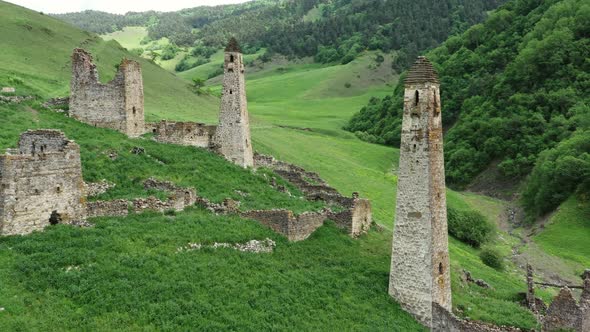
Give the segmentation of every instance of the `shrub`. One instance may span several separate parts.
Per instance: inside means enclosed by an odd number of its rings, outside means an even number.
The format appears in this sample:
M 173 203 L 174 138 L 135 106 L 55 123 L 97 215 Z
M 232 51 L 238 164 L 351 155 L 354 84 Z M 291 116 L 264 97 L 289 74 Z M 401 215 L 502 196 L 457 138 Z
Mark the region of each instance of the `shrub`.
M 352 86 L 350 82 L 346 82 L 344 86 L 347 88 L 351 88 L 351 86 Z
M 494 230 L 494 228 L 486 219 L 483 215 L 476 211 L 472 210 L 464 211 L 451 208 L 447 208 L 448 226 L 448 232 L 457 239 L 474 247 L 479 247 L 490 238 Z
M 497 270 L 501 271 L 504 267 L 503 260 L 502 256 L 500 252 L 493 248 L 488 248 L 483 249 L 480 254 L 480 258 L 484 264 Z

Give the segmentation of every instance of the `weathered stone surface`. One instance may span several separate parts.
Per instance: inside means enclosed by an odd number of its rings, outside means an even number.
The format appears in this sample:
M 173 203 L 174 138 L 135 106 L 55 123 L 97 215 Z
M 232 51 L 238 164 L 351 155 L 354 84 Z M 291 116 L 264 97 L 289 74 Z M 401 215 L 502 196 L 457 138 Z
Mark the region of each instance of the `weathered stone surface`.
M 110 189 L 115 187 L 115 184 L 103 179 L 102 181 L 94 183 L 86 183 L 86 193 L 87 197 L 93 197 L 98 196 L 105 193 Z
M 244 218 L 252 219 L 258 221 L 262 224 L 269 227 L 274 231 L 287 237 L 289 241 L 300 241 L 305 239 L 311 235 L 316 229 L 322 226 L 327 217 L 327 211 L 317 212 L 306 212 L 299 215 L 300 216 L 295 216 L 291 210 L 277 209 L 273 210 L 257 210 L 242 212 L 240 215 Z
M 214 136 L 214 150 L 230 161 L 238 165 L 245 167 L 253 167 L 253 154 L 251 142 L 249 119 L 246 95 L 243 58 L 236 41 L 230 42 L 225 53 L 223 86 L 219 119 L 219 124 Z
M 55 130 L 33 130 L 22 133 L 18 145 L 18 149 L 9 149 L 5 155 L 0 156 L 0 235 L 26 234 L 36 230 L 40 230 L 53 223 L 65 223 L 70 224 L 83 222 L 86 218 L 86 200 L 82 176 L 79 146 L 66 138 L 64 134 Z
M 125 59 L 121 62 L 115 77 L 111 82 L 104 84 L 99 81 L 98 72 L 90 54 L 82 49 L 74 49 L 72 56 L 72 73 L 69 115 L 78 120 L 94 126 L 114 129 L 126 134 L 131 137 L 141 136 L 145 131 L 143 86 L 141 68 L 139 63 L 131 60 Z
M 150 125 L 155 140 L 163 143 L 174 144 L 204 148 L 210 148 L 212 145 L 213 137 L 215 134 L 217 126 L 209 125 L 193 122 L 182 122 L 164 121 L 156 123 Z
M 435 332 L 517 332 L 522 331 L 518 328 L 503 326 L 497 326 L 476 321 L 462 320 L 454 315 L 445 308 L 441 307 L 438 303 L 432 303 L 432 317 L 433 315 L 432 324 L 432 331 Z
M 87 203 L 87 215 L 89 218 L 96 217 L 104 217 L 108 216 L 110 217 L 127 216 L 129 212 L 130 202 L 126 200 L 113 200 L 111 201 L 95 201 Z
M 555 297 L 548 309 L 546 315 L 543 320 L 543 331 L 557 331 L 570 329 L 577 332 L 588 332 L 582 329 L 583 319 L 582 317 L 583 313 L 582 309 L 576 302 L 569 288 L 566 287 L 561 289 L 560 293 Z
M 13 87 L 3 87 L 0 92 L 3 93 L 15 93 L 16 91 L 17 90 Z
M 352 198 L 343 196 L 320 177 L 317 173 L 309 172 L 298 166 L 277 160 L 271 156 L 268 156 L 257 153 L 254 156 L 254 163 L 255 167 L 263 167 L 271 169 L 287 181 L 291 183 L 304 193 L 308 200 L 317 201 L 323 201 L 329 204 L 338 205 L 346 209 L 340 212 L 328 211 L 326 217 L 336 222 L 336 225 L 347 230 L 348 234 L 354 237 L 360 236 L 368 230 L 372 223 L 372 208 L 369 200 L 365 199 L 360 199 L 358 193 L 354 193 Z M 279 188 L 276 184 L 276 179 L 272 178 L 272 186 Z
M 17 104 L 21 103 L 25 101 L 32 100 L 33 98 L 33 96 L 4 96 L 0 95 L 0 103 L 11 104 Z
M 450 269 L 448 247 L 444 168 L 440 94 L 438 80 L 431 66 L 426 59 L 420 57 L 406 78 L 398 182 L 396 216 L 394 229 L 389 294 L 396 298 L 403 308 L 412 314 L 424 325 L 432 328 L 433 310 L 433 302 L 450 312 L 451 307 Z

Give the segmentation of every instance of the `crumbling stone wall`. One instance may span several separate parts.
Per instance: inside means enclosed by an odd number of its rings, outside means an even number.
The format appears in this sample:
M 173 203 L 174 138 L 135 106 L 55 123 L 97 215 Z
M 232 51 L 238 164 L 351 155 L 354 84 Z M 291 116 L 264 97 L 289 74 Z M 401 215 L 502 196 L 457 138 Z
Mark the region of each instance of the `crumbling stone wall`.
M 432 320 L 433 303 L 437 303 L 449 312 L 451 308 L 450 266 L 449 261 L 444 173 L 441 110 L 439 83 L 437 75 L 433 67 L 426 58 L 420 57 L 410 70 L 405 81 L 404 108 L 402 126 L 396 212 L 393 239 L 389 292 L 400 304 L 404 309 L 416 317 L 420 322 L 429 327 L 433 327 Z
M 41 230 L 48 225 L 58 223 L 80 223 L 86 219 L 86 199 L 84 191 L 85 186 L 83 182 L 79 146 L 72 141 L 68 140 L 62 132 L 54 130 L 31 130 L 21 134 L 17 149 L 9 149 L 5 155 L 0 156 L 0 235 L 26 234 L 36 230 Z
M 277 209 L 273 210 L 256 210 L 244 212 L 240 214 L 243 218 L 252 219 L 258 221 L 262 224 L 269 227 L 274 231 L 287 237 L 289 241 L 299 241 L 304 240 L 310 236 L 316 229 L 322 226 L 327 216 L 327 211 L 317 212 L 307 212 L 303 213 L 296 217 L 291 210 Z
M 164 143 L 190 146 L 194 146 L 202 148 L 210 148 L 216 131 L 217 126 L 209 125 L 193 122 L 184 122 L 162 121 L 152 125 L 151 127 L 156 141 Z
M 219 118 L 219 124 L 214 136 L 214 150 L 230 161 L 238 165 L 245 167 L 253 167 L 253 154 L 251 142 L 249 119 L 246 95 L 244 71 L 244 64 L 242 54 L 236 40 L 232 38 L 225 51 L 224 68 L 224 73 L 221 104 Z
M 89 218 L 98 217 L 103 217 L 107 216 L 112 217 L 127 216 L 129 212 L 130 202 L 127 200 L 119 199 L 121 200 L 103 201 L 93 201 L 87 203 L 87 215 Z
M 437 303 L 432 303 L 432 331 L 435 332 L 517 332 L 522 331 L 518 328 L 503 326 L 497 326 L 476 321 L 471 321 L 460 319 L 444 308 Z
M 122 60 L 114 79 L 106 84 L 100 83 L 97 69 L 90 54 L 84 50 L 78 48 L 73 50 L 72 59 L 72 73 L 69 115 L 78 120 L 91 125 L 117 130 L 131 137 L 136 137 L 141 135 L 145 132 L 143 84 L 140 63 L 126 59 Z
M 579 302 L 576 302 L 570 289 L 567 287 L 562 288 L 557 296 L 556 296 L 547 310 L 547 313 L 543 320 L 543 331 L 554 331 L 571 330 L 577 332 L 585 332 L 590 331 L 590 270 L 586 270 L 582 276 L 584 282 L 582 294 Z
M 346 210 L 338 213 L 330 212 L 328 216 L 329 219 L 335 221 L 339 227 L 345 229 L 347 233 L 354 237 L 357 237 L 367 232 L 370 228 L 372 221 L 372 211 L 370 201 L 366 199 L 352 198 L 350 204 Z
M 144 188 L 149 189 L 153 189 L 167 192 L 169 195 L 167 200 L 163 201 L 153 196 L 145 198 L 137 198 L 131 201 L 127 200 L 99 201 L 88 203 L 87 213 L 91 217 L 118 216 L 124 216 L 128 215 L 129 207 L 131 207 L 133 212 L 140 213 L 147 210 L 152 211 L 163 212 L 169 210 L 182 211 L 187 207 L 195 205 L 198 199 L 195 188 L 183 188 L 167 181 L 162 181 L 152 178 L 144 181 Z
M 254 163 L 255 167 L 263 167 L 271 169 L 277 174 L 294 185 L 305 194 L 308 200 L 323 201 L 329 204 L 334 204 L 342 207 L 346 210 L 339 212 L 328 211 L 326 217 L 336 222 L 338 226 L 346 230 L 351 236 L 356 237 L 368 231 L 372 222 L 372 208 L 369 200 L 359 198 L 358 193 L 354 193 L 352 198 L 342 196 L 336 189 L 332 187 L 316 173 L 307 171 L 301 167 L 281 161 L 279 161 L 272 157 L 256 153 L 254 156 Z

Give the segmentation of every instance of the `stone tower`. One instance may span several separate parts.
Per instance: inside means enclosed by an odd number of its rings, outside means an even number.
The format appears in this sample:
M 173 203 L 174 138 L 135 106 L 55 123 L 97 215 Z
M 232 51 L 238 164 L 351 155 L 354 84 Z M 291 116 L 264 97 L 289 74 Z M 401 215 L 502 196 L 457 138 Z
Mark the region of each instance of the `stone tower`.
M 75 142 L 68 140 L 62 132 L 55 130 L 41 129 L 27 131 L 21 134 L 17 149 L 8 149 L 6 154 L 0 156 L 0 235 L 27 234 L 34 231 L 39 231 L 48 225 L 60 223 L 70 224 L 86 220 L 86 199 L 83 181 L 79 146 Z
M 97 69 L 90 54 L 82 49 L 74 49 L 72 56 L 72 73 L 70 103 L 70 116 L 82 122 L 99 127 L 114 129 L 124 133 L 131 137 L 141 136 L 145 131 L 143 86 L 141 66 L 138 62 L 127 59 L 123 59 L 114 78 L 111 82 L 104 84 L 100 82 Z
M 227 159 L 238 165 L 245 167 L 253 167 L 253 155 L 251 142 L 249 120 L 245 87 L 244 68 L 242 53 L 236 40 L 231 38 L 225 50 L 224 73 L 219 122 L 214 139 L 215 149 Z
M 405 80 L 404 107 L 402 127 L 395 226 L 394 227 L 389 293 L 399 302 L 404 309 L 416 317 L 420 322 L 429 327 L 433 327 L 433 302 L 451 312 L 450 266 L 449 262 L 444 168 L 440 94 L 438 76 L 431 63 L 424 57 L 419 57 L 410 70 Z

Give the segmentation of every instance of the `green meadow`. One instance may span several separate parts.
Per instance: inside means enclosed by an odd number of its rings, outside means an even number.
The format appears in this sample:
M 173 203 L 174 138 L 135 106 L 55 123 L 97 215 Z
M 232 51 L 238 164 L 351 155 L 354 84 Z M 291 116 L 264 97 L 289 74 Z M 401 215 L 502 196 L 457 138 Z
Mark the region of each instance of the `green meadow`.
M 184 330 L 188 329 L 279 330 L 372 330 L 417 331 L 424 330 L 387 295 L 392 226 L 394 222 L 398 149 L 363 142 L 341 127 L 371 98 L 389 94 L 398 80 L 388 55 L 383 63 L 377 63 L 375 53 L 370 52 L 346 65 L 322 65 L 307 63 L 274 62 L 247 66 L 247 89 L 254 149 L 316 172 L 347 196 L 355 190 L 372 201 L 375 221 L 383 226 L 354 241 L 330 224 L 321 228 L 306 241 L 292 244 L 256 223 L 231 216 L 215 216 L 195 208 L 175 215 L 147 214 L 94 220 L 95 228 L 83 229 L 59 226 L 25 237 L 0 237 L 0 306 L 7 309 L 0 315 L 0 330 L 118 330 Z M 60 114 L 40 109 L 38 101 L 19 106 L 0 106 L 0 148 L 14 146 L 20 132 L 28 128 L 59 128 L 81 145 L 86 181 L 110 180 L 118 186 L 100 198 L 126 198 L 163 193 L 145 191 L 140 183 L 151 175 L 185 186 L 195 186 L 200 194 L 217 202 L 229 197 L 242 201 L 242 208 L 289 208 L 299 212 L 323 207 L 300 199 L 297 190 L 289 185 L 293 197 L 276 192 L 267 184 L 271 172 L 240 169 L 205 151 L 186 147 L 159 144 L 146 137 L 134 140 L 109 130 L 83 125 Z M 93 52 L 103 82 L 115 75 L 115 66 L 125 56 L 142 62 L 147 121 L 163 119 L 216 123 L 219 104 L 220 77 L 206 81 L 212 95 L 196 95 L 188 87 L 191 78 L 206 78 L 221 66 L 222 52 L 215 53 L 209 63 L 176 75 L 150 61 L 130 55 L 120 44 L 81 31 L 51 18 L 0 1 L 0 30 L 9 32 L 0 36 L 0 85 L 16 86 L 19 91 L 44 98 L 68 95 L 71 49 L 82 46 Z M 532 314 L 518 305 L 518 293 L 526 290 L 521 271 L 508 260 L 515 239 L 502 232 L 491 242 L 506 256 L 506 270 L 497 271 L 481 263 L 478 250 L 450 238 L 454 308 L 462 316 L 531 329 L 537 325 Z M 176 253 L 176 249 L 190 242 L 241 242 L 268 237 L 277 241 L 276 253 L 265 255 L 241 253 L 226 249 Z M 499 223 L 506 203 L 478 195 L 447 190 L 448 205 L 460 210 L 477 209 L 492 222 Z M 583 229 L 577 207 L 572 206 L 572 222 L 553 223 L 535 241 L 557 256 L 571 229 Z M 486 290 L 460 281 L 463 268 L 492 285 Z M 136 41 L 130 32 L 113 39 L 129 39 L 124 46 L 130 48 Z M 135 145 L 146 149 L 144 156 L 129 153 Z M 106 156 L 106 152 L 115 151 L 120 157 L 113 162 Z M 253 62 L 262 52 L 246 57 Z M 565 208 L 560 219 L 569 220 Z M 570 253 L 584 253 L 583 247 Z

